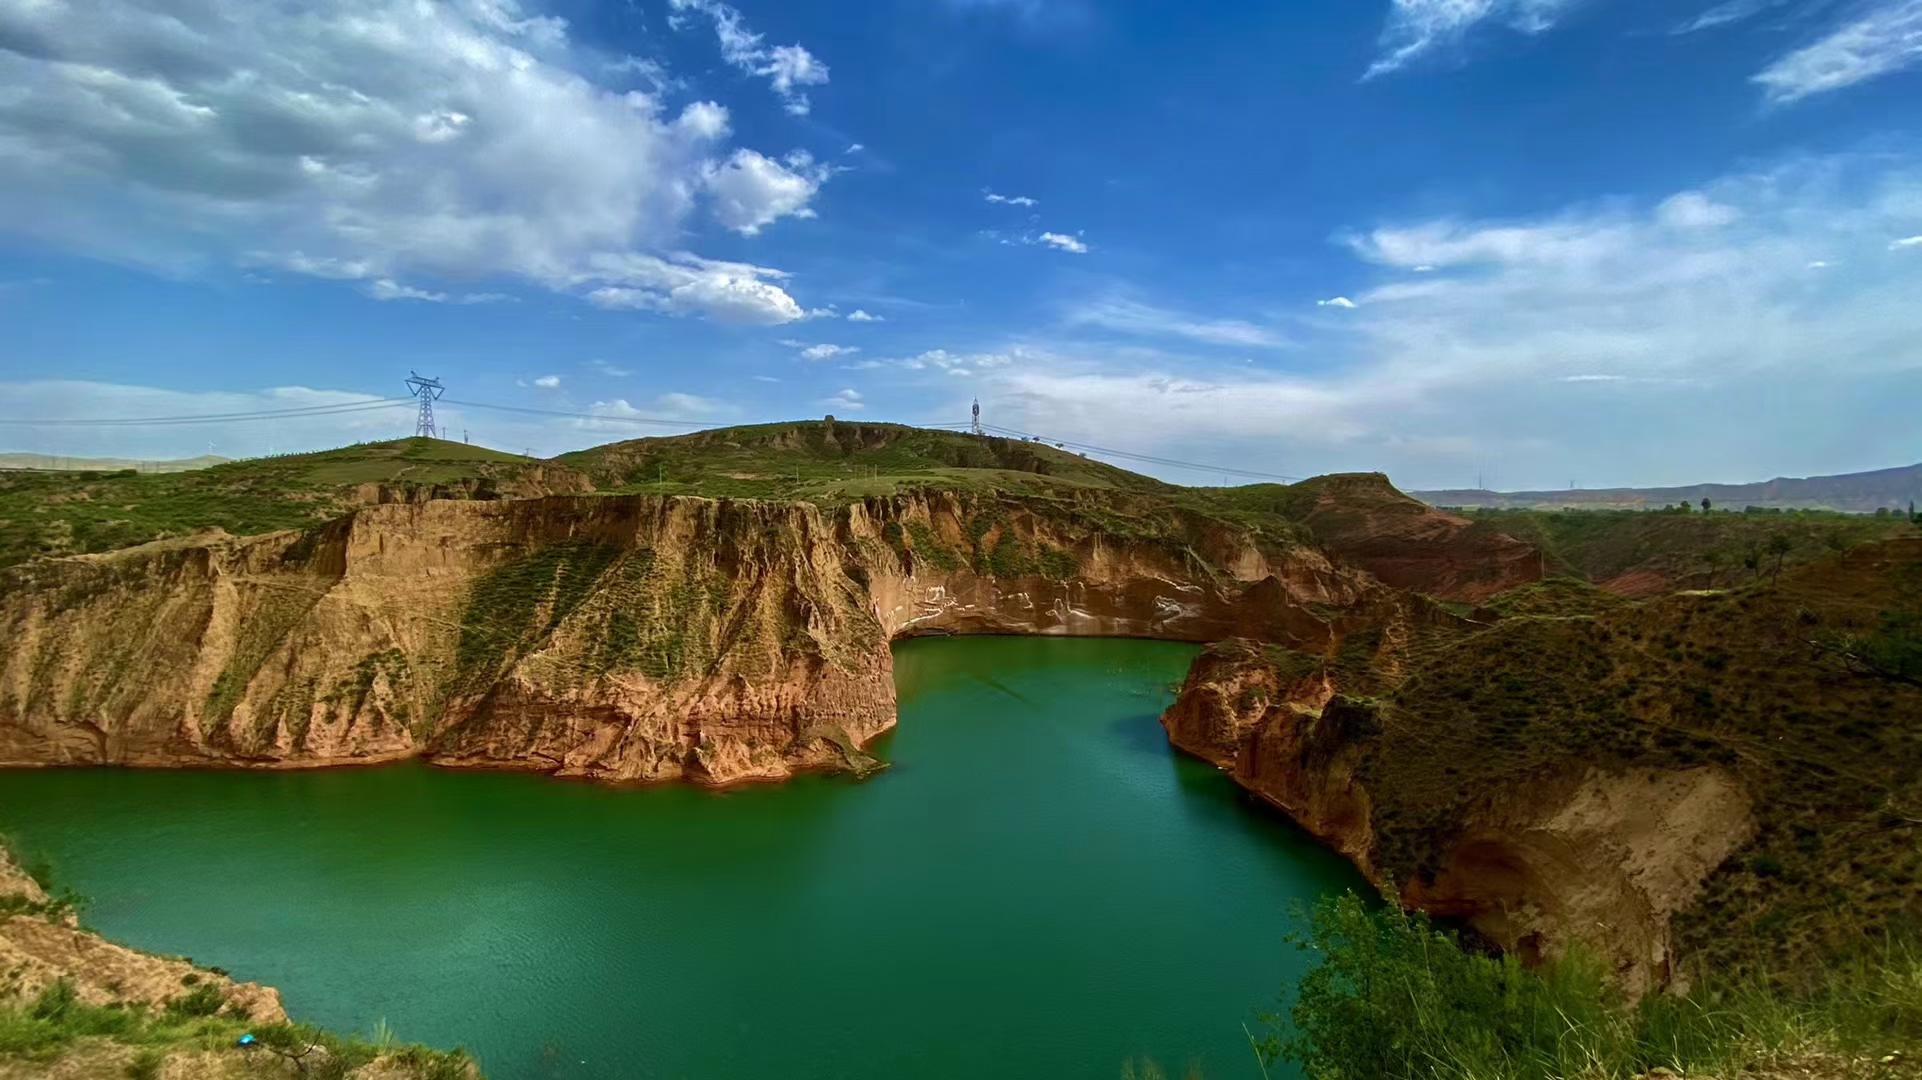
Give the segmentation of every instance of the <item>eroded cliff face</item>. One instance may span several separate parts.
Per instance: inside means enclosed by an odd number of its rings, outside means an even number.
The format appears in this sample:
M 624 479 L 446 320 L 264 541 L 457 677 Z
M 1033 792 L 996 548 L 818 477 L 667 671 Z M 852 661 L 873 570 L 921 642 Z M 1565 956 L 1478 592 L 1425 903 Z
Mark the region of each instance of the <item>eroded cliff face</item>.
M 1752 834 L 1750 796 L 1733 775 L 1723 769 L 1602 769 L 1577 759 L 1526 781 L 1475 792 L 1455 808 L 1419 867 L 1385 867 L 1377 820 L 1390 830 L 1405 826 L 1396 790 L 1382 790 L 1381 756 L 1442 751 L 1408 744 L 1386 729 L 1380 701 L 1336 693 L 1340 677 L 1329 667 L 1307 672 L 1286 650 L 1279 655 L 1253 643 L 1235 643 L 1202 656 L 1163 722 L 1173 744 L 1212 762 L 1346 857 L 1377 885 L 1397 891 L 1403 904 L 1462 920 L 1491 942 L 1532 962 L 1561 955 L 1578 942 L 1612 966 L 1622 984 L 1636 994 L 1666 983 L 1675 975 L 1677 952 L 1670 918 L 1699 897 L 1704 879 Z
M 216 531 L 109 554 L 32 562 L 0 575 L 0 765 L 95 763 L 301 767 L 424 757 L 441 765 L 522 768 L 609 780 L 687 779 L 711 783 L 778 778 L 804 768 L 866 768 L 860 748 L 895 722 L 889 641 L 899 634 L 1005 632 L 1138 636 L 1203 641 L 1239 634 L 1311 645 L 1329 640 L 1329 611 L 1353 608 L 1386 590 L 1308 549 L 1276 549 L 1209 518 L 1177 518 L 1135 538 L 1119 538 L 1066 510 L 937 494 L 878 499 L 830 510 L 807 504 L 622 496 L 389 503 L 367 507 L 319 529 L 238 539 Z

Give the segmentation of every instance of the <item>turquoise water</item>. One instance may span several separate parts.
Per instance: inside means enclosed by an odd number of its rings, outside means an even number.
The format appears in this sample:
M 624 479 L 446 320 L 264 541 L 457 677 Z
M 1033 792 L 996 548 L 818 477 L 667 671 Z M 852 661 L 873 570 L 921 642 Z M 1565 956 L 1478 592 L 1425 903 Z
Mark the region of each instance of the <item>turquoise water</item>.
M 1293 903 L 1356 884 L 1346 866 L 1207 766 L 1173 753 L 1156 722 L 1194 651 L 1173 643 L 1032 637 L 908 641 L 896 649 L 901 725 L 876 750 L 893 768 L 865 782 L 822 776 L 716 792 L 675 785 L 617 789 L 518 774 L 449 772 L 416 765 L 296 773 L 98 770 L 0 772 L 0 826 L 90 900 L 86 921 L 109 936 L 279 987 L 292 1014 L 333 1028 L 366 1032 L 383 1019 L 401 1038 L 474 1050 L 494 1080 L 698 1078 L 1116 1077 L 1125 1058 L 1150 1054 L 1174 1072 L 1197 1060 L 1210 1078 L 1258 1076 L 1240 1025 L 1300 971 L 1304 958 L 1285 943 Z

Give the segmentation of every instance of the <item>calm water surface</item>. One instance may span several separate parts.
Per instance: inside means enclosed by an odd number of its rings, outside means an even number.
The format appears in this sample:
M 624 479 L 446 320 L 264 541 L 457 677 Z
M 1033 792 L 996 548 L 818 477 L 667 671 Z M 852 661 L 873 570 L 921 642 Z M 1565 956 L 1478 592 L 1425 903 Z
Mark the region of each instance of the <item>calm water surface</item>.
M 1156 722 L 1194 651 L 1185 645 L 1137 641 L 980 638 L 912 641 L 896 648 L 901 725 L 877 750 L 894 768 L 864 783 L 821 776 L 718 793 L 678 785 L 617 789 L 516 774 L 446 772 L 418 766 L 294 773 L 92 770 L 0 772 L 0 827 L 54 866 L 57 879 L 91 898 L 86 921 L 115 940 L 192 958 L 280 988 L 291 1013 L 329 1027 L 366 1032 L 383 1019 L 404 1039 L 471 1048 L 495 1080 L 678 1078 L 1116 1077 L 1124 1058 L 1150 1054 L 1171 1067 L 1198 1060 L 1210 1079 L 1257 1075 L 1240 1024 L 1300 972 L 1304 960 L 1285 943 L 1293 904 L 1356 883 L 1346 867 L 1208 767 L 1172 753 Z

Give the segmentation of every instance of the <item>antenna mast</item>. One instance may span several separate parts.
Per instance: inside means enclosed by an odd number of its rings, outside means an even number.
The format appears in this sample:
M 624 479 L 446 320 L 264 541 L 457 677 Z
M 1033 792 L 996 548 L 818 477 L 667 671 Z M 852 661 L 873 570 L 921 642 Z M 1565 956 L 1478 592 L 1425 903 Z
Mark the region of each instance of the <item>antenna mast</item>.
M 415 435 L 419 437 L 438 437 L 433 410 L 433 401 L 441 397 L 445 388 L 436 378 L 425 378 L 410 370 L 410 378 L 405 381 L 411 395 L 417 398 L 419 402 Z
M 981 414 L 981 408 L 977 397 L 973 402 L 972 411 L 971 434 L 982 437 L 985 433 L 982 427 L 980 416 Z

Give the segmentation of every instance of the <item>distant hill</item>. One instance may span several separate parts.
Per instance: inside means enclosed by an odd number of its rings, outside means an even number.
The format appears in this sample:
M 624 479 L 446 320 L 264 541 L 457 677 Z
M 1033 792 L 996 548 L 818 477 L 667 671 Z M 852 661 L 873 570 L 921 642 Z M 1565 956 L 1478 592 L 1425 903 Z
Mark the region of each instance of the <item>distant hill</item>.
M 187 459 L 161 460 L 80 457 L 31 453 L 0 453 L 0 470 L 81 471 L 116 471 L 129 469 L 149 473 L 169 473 L 196 470 L 227 463 L 230 459 L 212 455 L 203 455 Z
M 1498 492 L 1470 489 L 1416 491 L 1411 494 L 1431 504 L 1444 507 L 1538 509 L 1576 508 L 1591 509 L 1638 509 L 1657 508 L 1685 501 L 1695 504 L 1706 496 L 1715 506 L 1737 511 L 1751 505 L 1771 509 L 1821 509 L 1866 513 L 1882 508 L 1905 509 L 1913 502 L 1922 504 L 1922 464 L 1866 472 L 1804 478 L 1781 478 L 1749 484 L 1700 484 L 1680 487 L 1583 489 L 1547 491 Z

